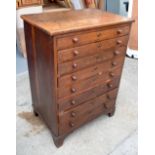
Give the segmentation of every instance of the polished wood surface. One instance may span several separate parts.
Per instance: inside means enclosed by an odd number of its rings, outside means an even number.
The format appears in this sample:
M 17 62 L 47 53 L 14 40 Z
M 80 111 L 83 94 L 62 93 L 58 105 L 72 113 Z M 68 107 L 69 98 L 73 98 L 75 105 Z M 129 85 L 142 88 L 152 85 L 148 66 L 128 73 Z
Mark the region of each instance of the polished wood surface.
M 103 79 L 103 75 L 102 74 L 110 72 L 112 72 L 116 69 L 121 67 L 122 65 L 121 61 L 124 60 L 124 57 L 120 57 L 118 58 L 117 58 L 103 62 L 99 64 L 95 64 L 94 66 L 88 67 L 84 69 L 80 70 L 76 72 L 74 72 L 70 74 L 62 76 L 59 78 L 58 79 L 58 88 L 60 85 L 62 89 L 63 86 L 64 88 L 69 85 L 76 83 L 80 83 L 81 81 L 86 80 L 92 77 L 94 77 L 98 75 L 98 76 L 100 75 Z M 117 65 L 115 66 L 113 66 L 113 62 L 117 63 Z M 125 56 L 125 53 L 124 54 Z
M 77 47 L 64 50 L 59 50 L 58 53 L 58 63 L 62 63 L 70 60 L 73 60 L 85 57 L 91 55 L 89 56 L 96 54 L 100 52 L 104 52 L 108 50 L 111 50 L 115 52 L 116 51 L 121 49 L 118 48 L 121 48 L 124 43 L 125 47 L 128 41 L 128 36 L 124 36 L 122 37 L 116 38 L 102 41 L 90 44 L 88 44 L 81 46 Z M 117 44 L 117 40 L 122 40 L 122 45 Z
M 103 72 L 98 72 L 98 74 L 89 78 L 85 80 L 83 80 L 79 82 L 73 83 L 70 85 L 63 87 L 62 85 L 58 90 L 58 98 L 69 96 L 75 95 L 81 93 L 86 91 L 84 90 L 88 90 L 97 85 L 99 85 L 106 82 L 110 78 L 119 76 L 121 72 L 121 68 L 117 68 L 117 69 L 110 72 L 102 73 Z
M 80 106 L 76 107 L 73 108 L 69 110 L 62 113 L 60 113 L 60 134 L 65 134 L 63 133 L 69 132 L 72 130 L 73 130 L 90 119 L 90 120 L 95 116 L 96 116 L 100 113 L 104 114 L 103 113 L 108 109 L 112 108 L 115 103 L 115 99 L 117 94 L 117 89 L 111 91 L 106 94 L 100 96 L 86 102 Z
M 59 34 L 70 32 L 73 32 L 81 30 L 87 30 L 91 28 L 98 28 L 100 27 L 114 25 L 119 24 L 123 24 L 128 23 L 134 21 L 131 19 L 123 17 L 110 13 L 103 12 L 99 10 L 95 9 L 85 9 L 83 10 L 74 10 L 68 11 L 56 12 L 40 14 L 23 15 L 22 18 L 27 22 L 34 26 L 38 27 L 44 31 L 50 34 L 50 35 Z
M 89 10 L 76 11 L 72 11 L 65 13 L 55 13 L 32 15 L 27 15 L 23 16 L 25 33 L 27 54 L 31 88 L 34 113 L 40 116 L 51 131 L 55 145 L 59 147 L 63 144 L 64 138 L 70 133 L 84 124 L 101 115 L 101 114 L 105 114 L 109 116 L 113 115 L 115 111 L 115 105 L 125 56 L 132 20 L 111 14 L 102 12 L 94 9 L 93 10 L 87 9 Z
M 109 39 L 121 36 L 126 35 L 129 33 L 129 26 L 123 26 L 121 27 L 117 27 L 109 29 L 105 29 L 101 30 L 99 29 L 98 31 L 79 34 L 78 33 L 70 34 L 70 36 L 66 36 L 65 38 L 65 36 L 62 38 L 58 38 L 57 41 L 57 48 L 58 50 L 63 49 L 79 46 L 84 44 L 93 43 L 99 41 L 106 40 L 104 39 Z
M 56 96 L 57 90 L 56 92 L 57 79 L 53 77 L 56 77 L 55 64 L 55 57 L 54 49 L 51 49 L 51 46 L 53 46 L 53 40 L 51 40 L 49 36 L 38 29 L 25 22 L 24 25 L 25 32 L 26 44 L 28 63 L 29 73 L 31 88 L 32 95 L 33 107 L 46 123 L 54 135 L 58 135 L 58 130 L 57 113 Z M 46 67 L 46 72 L 45 70 Z
M 119 47 L 125 47 L 127 46 L 128 36 L 127 36 L 123 38 L 120 38 L 116 39 L 115 44 L 115 48 L 106 50 L 105 51 L 101 49 L 99 50 L 102 52 L 96 52 L 94 55 L 81 58 L 81 59 L 74 60 L 60 64 L 58 66 L 58 75 L 61 75 L 59 76 L 69 73 L 74 72 L 78 70 L 82 69 L 86 67 L 88 67 L 95 64 L 100 63 L 104 61 L 108 60 L 114 57 L 115 59 L 115 56 L 116 58 L 115 53 L 118 48 L 121 56 L 123 54 L 125 53 L 125 49 L 123 53 L 123 51 L 120 51 L 124 49 Z M 100 42 L 97 44 L 97 48 L 101 48 L 102 45 L 104 48 L 104 44 L 103 46 Z M 95 51 L 97 51 L 96 49 Z

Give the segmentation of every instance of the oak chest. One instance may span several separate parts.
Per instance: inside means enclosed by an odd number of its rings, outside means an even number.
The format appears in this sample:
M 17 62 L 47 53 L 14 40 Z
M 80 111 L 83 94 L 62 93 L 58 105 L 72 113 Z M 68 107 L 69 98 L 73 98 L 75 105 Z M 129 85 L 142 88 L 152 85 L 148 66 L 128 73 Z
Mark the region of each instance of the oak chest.
M 25 15 L 21 17 L 24 19 L 24 24 L 26 44 L 30 80 L 34 113 L 42 118 L 50 130 L 52 134 L 54 142 L 57 147 L 61 146 L 65 137 L 74 130 L 84 124 L 102 114 L 105 114 L 110 116 L 114 115 L 117 94 L 125 55 L 131 26 L 133 20 L 109 13 L 105 13 L 101 11 L 93 9 L 85 9 L 87 10 L 75 11 L 68 11 L 52 13 Z

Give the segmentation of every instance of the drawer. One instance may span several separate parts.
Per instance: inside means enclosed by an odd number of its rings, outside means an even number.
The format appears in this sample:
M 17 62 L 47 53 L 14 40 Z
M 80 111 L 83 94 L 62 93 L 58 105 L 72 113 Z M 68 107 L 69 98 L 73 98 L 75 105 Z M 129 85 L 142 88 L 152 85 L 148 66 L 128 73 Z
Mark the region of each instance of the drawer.
M 73 34 L 64 36 L 65 37 L 60 36 L 60 38 L 58 37 L 56 41 L 57 50 L 60 50 L 70 48 L 76 47 L 82 45 L 99 41 L 103 40 L 110 39 L 122 36 L 129 34 L 130 27 L 128 26 L 120 26 L 118 27 L 117 27 L 109 29 L 100 30 L 92 32 L 84 32 L 80 34 L 78 33 Z
M 124 61 L 124 56 L 120 56 L 122 57 L 116 57 L 112 59 L 99 64 L 97 64 L 93 66 L 86 68 L 76 72 L 70 73 L 72 74 L 65 75 L 61 77 L 58 78 L 58 88 L 61 87 L 65 87 L 69 85 L 73 84 L 77 82 L 77 83 L 96 75 L 97 74 L 98 74 L 110 71 L 118 67 L 121 67 Z
M 83 92 L 90 89 L 95 86 L 101 84 L 102 84 L 111 79 L 115 77 L 119 77 L 121 73 L 122 69 L 122 67 L 118 67 L 120 68 L 117 68 L 107 72 L 99 72 L 95 75 L 90 77 L 90 78 L 83 80 L 82 81 L 73 83 L 70 85 L 63 87 L 62 86 L 58 88 L 58 98 L 63 98 L 61 97 L 69 96 L 74 94 L 75 95 Z
M 60 111 L 66 109 L 71 108 L 80 104 L 86 102 L 86 101 L 101 95 L 118 87 L 120 79 L 120 77 L 115 77 L 111 80 L 107 81 L 103 84 L 101 84 L 93 88 L 82 93 L 76 95 L 72 95 L 65 98 L 58 99 L 59 109 Z
M 109 49 L 103 52 L 98 53 L 94 55 L 85 57 L 83 58 L 72 61 L 67 62 L 62 64 L 58 64 L 58 75 L 59 77 L 67 74 L 72 73 L 85 68 L 93 65 L 98 64 L 110 59 L 114 58 L 114 59 L 120 56 L 125 56 L 126 47 L 122 46 L 124 47 L 120 47 L 116 49 L 118 50 L 113 49 Z
M 58 63 L 64 63 L 64 62 L 73 60 L 81 58 L 87 56 L 93 55 L 98 53 L 99 52 L 103 52 L 107 50 L 108 49 L 118 50 L 119 47 L 124 45 L 125 46 L 127 45 L 128 39 L 128 34 L 127 36 L 119 37 L 120 38 L 111 39 L 95 43 L 89 44 L 74 48 L 70 49 L 62 50 L 58 51 Z M 119 43 L 121 44 L 118 44 Z
M 109 92 L 105 94 L 92 99 L 86 102 L 71 109 L 64 112 L 59 113 L 60 131 L 61 134 L 68 132 L 78 127 L 84 123 L 94 118 L 102 113 L 108 113 L 109 110 L 115 105 L 115 101 L 117 93 L 117 89 L 114 90 Z

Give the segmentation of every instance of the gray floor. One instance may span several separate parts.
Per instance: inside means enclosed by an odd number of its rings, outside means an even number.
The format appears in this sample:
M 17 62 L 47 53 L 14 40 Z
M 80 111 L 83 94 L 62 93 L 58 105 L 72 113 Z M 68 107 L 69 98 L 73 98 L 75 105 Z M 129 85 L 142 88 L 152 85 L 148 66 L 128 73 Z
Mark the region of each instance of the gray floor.
M 137 60 L 126 58 L 124 68 L 117 100 L 116 107 L 116 111 L 114 116 L 110 118 L 106 116 L 102 116 L 87 124 L 77 130 L 71 134 L 65 139 L 64 144 L 61 148 L 57 149 L 54 144 L 49 131 L 41 120 L 33 115 L 32 110 L 32 105 L 29 84 L 28 75 L 27 73 L 17 76 L 17 139 L 17 155 L 80 155 L 137 155 L 137 105 L 137 73 L 138 69 L 137 64 Z
M 27 65 L 27 61 L 21 54 L 18 49 L 17 47 L 16 52 L 16 75 L 22 74 L 22 73 L 26 72 L 28 68 Z

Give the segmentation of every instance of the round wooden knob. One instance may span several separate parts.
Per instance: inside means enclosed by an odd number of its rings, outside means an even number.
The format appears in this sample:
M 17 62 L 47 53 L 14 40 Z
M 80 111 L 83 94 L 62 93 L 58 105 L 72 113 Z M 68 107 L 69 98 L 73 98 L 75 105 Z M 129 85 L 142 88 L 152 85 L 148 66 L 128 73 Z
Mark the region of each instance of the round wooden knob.
M 121 53 L 118 51 L 114 51 L 115 56 L 116 55 L 119 55 Z
M 104 107 L 105 109 L 109 109 L 109 107 L 108 103 L 104 103 Z
M 75 100 L 72 100 L 71 103 L 71 105 L 75 105 L 76 104 Z
M 100 42 L 99 44 L 98 42 L 97 47 L 100 48 L 101 46 Z
M 99 33 L 97 33 L 97 37 L 100 37 L 102 35 L 99 31 Z
M 111 97 L 108 93 L 107 95 L 107 99 L 111 99 Z
M 108 74 L 112 77 L 114 77 L 116 75 L 112 72 L 111 72 Z
M 117 44 L 119 45 L 123 43 L 122 42 L 121 40 L 117 40 Z
M 73 52 L 76 57 L 79 53 L 77 50 L 74 50 Z
M 112 62 L 112 66 L 116 66 L 117 64 L 117 62 Z
M 71 116 L 74 117 L 76 116 L 76 113 L 75 112 L 71 112 Z
M 73 63 L 72 67 L 75 68 L 77 67 L 77 64 L 75 63 Z
M 73 81 L 77 80 L 77 77 L 74 75 L 72 75 L 72 79 Z
M 71 92 L 74 93 L 76 92 L 76 89 L 75 88 L 71 88 Z
M 114 86 L 110 83 L 108 83 L 108 87 L 111 88 Z
M 76 37 L 71 40 L 75 43 L 76 43 L 80 40 Z
M 98 75 L 102 75 L 102 72 L 99 72 Z
M 117 29 L 117 34 L 121 34 L 122 32 L 122 30 L 120 28 L 118 31 Z
M 72 122 L 69 123 L 70 127 L 74 127 L 76 125 Z
M 104 103 L 104 108 L 107 109 L 108 109 L 108 107 L 106 103 Z

